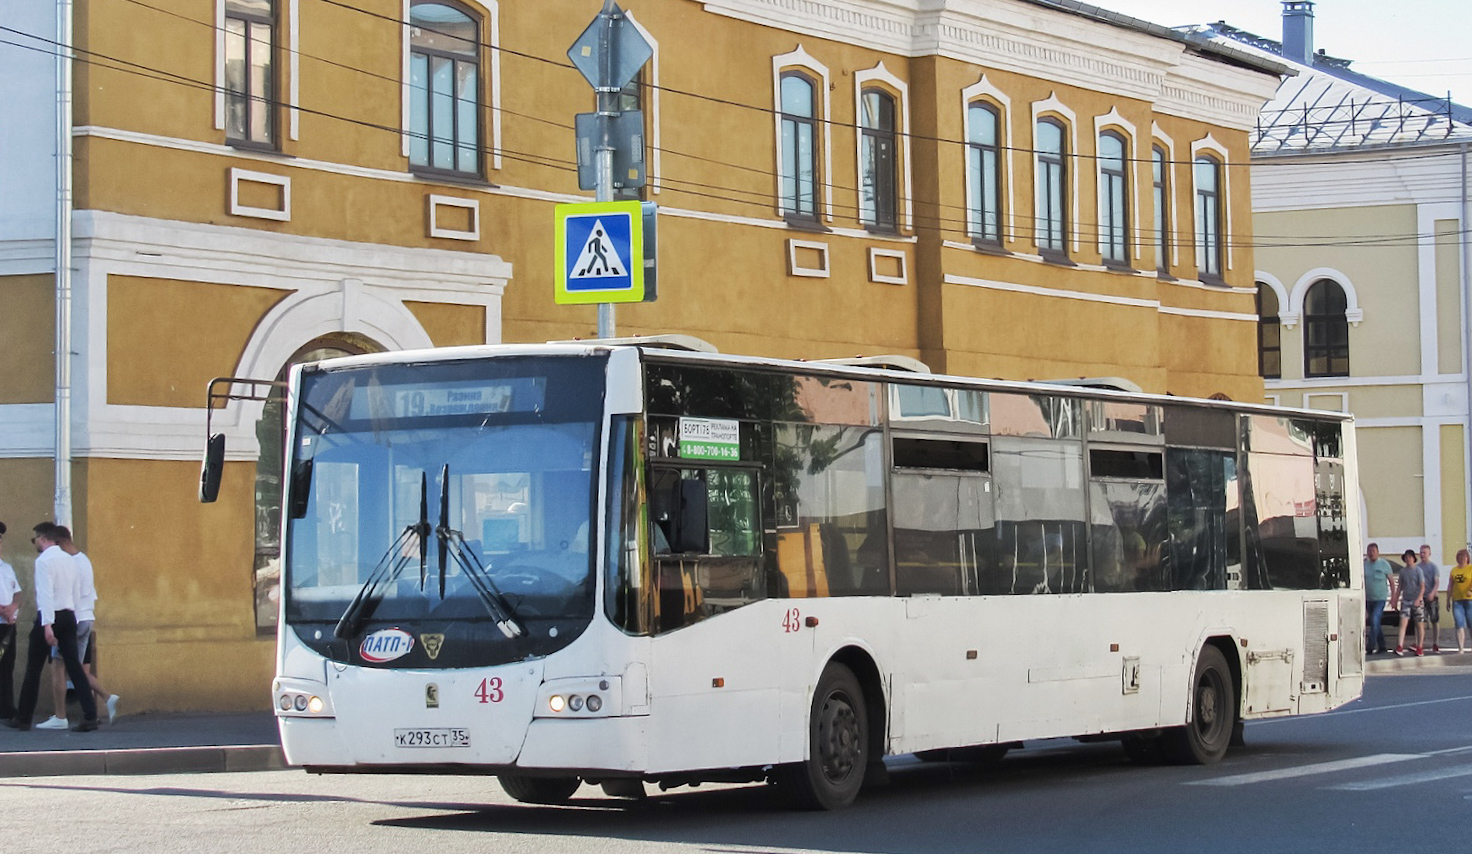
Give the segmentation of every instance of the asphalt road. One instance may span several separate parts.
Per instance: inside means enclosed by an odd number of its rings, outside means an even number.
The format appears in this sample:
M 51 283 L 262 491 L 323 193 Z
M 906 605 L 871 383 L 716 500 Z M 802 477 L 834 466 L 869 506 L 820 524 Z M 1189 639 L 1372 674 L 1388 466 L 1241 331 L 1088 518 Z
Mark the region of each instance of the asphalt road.
M 1246 745 L 1211 767 L 1139 767 L 1129 763 L 1116 743 L 1033 742 L 992 769 L 893 759 L 890 785 L 866 792 L 853 809 L 835 814 L 789 812 L 763 786 L 684 788 L 640 802 L 612 800 L 586 785 L 569 807 L 532 807 L 513 803 L 492 779 L 385 776 L 315 777 L 296 771 L 193 775 L 32 778 L 0 781 L 0 849 L 17 851 L 160 852 L 373 852 L 616 854 L 624 852 L 934 854 L 938 852 L 1341 852 L 1415 844 L 1464 851 L 1462 820 L 1472 800 L 1472 668 L 1444 668 L 1435 674 L 1373 677 L 1365 699 L 1329 715 L 1249 724 Z

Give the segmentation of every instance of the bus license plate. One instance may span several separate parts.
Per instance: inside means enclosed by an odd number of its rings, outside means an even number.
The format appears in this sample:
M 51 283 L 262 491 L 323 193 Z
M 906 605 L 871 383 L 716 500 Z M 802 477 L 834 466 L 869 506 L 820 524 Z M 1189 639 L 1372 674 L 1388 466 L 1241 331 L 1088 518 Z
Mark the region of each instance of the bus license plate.
M 425 728 L 421 729 L 394 729 L 394 746 L 401 748 L 458 748 L 471 746 L 468 730 L 457 728 Z

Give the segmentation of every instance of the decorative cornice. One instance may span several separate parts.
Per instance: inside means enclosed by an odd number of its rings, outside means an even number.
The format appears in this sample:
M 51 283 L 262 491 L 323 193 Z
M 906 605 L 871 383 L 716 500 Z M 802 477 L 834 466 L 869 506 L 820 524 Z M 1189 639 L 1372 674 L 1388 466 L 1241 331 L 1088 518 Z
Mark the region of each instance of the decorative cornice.
M 866 0 L 697 0 L 707 12 L 799 34 L 812 35 L 909 57 L 938 56 L 1061 84 L 1163 105 L 1163 112 L 1248 129 L 1261 106 L 1274 93 L 1278 78 L 1263 72 L 1236 68 L 1193 54 L 1184 43 L 1022 3 L 939 0 L 940 8 L 918 2 Z

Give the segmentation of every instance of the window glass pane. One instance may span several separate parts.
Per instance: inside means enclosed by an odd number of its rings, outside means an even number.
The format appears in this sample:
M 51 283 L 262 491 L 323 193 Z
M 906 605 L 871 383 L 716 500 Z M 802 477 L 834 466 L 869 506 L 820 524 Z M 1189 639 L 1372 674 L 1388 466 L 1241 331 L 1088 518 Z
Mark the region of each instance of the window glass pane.
M 1052 396 L 993 393 L 989 397 L 992 430 L 995 435 L 1064 438 L 1078 438 L 1081 433 L 1081 405 L 1078 399 Z
M 444 5 L 431 3 L 419 3 L 411 8 L 411 47 L 476 56 L 478 35 L 476 22 L 461 11 Z
M 1162 444 L 1162 410 L 1158 406 L 1121 401 L 1096 400 L 1085 403 L 1088 414 L 1088 429 L 1091 440 L 1102 440 L 1141 442 L 1152 444 Z
M 1167 215 L 1169 202 L 1167 186 L 1167 176 L 1164 151 L 1156 146 L 1152 151 L 1153 209 L 1153 224 L 1155 236 L 1156 262 L 1157 268 L 1163 270 L 1169 266 L 1168 251 L 1169 243 L 1168 224 L 1169 220 Z
M 776 424 L 773 469 L 776 516 L 777 589 L 780 595 L 794 597 L 888 593 L 889 587 L 882 444 L 882 432 L 871 428 L 786 424 Z
M 1037 137 L 1036 144 L 1040 153 L 1062 154 L 1063 141 L 1062 128 L 1054 123 L 1045 121 L 1038 124 L 1036 132 Z
M 240 13 L 264 17 L 272 16 L 272 0 L 226 0 L 225 7 L 227 13 Z
M 248 118 L 248 78 L 246 36 L 247 23 L 238 19 L 226 18 L 225 23 L 224 48 L 225 52 L 226 122 L 226 136 L 232 139 L 245 139 Z
M 456 123 L 457 159 L 455 167 L 459 171 L 473 173 L 479 172 L 478 129 L 477 107 L 478 103 L 477 76 L 477 66 L 471 63 L 457 62 L 455 68 L 457 78 Z
M 454 112 L 453 61 L 442 57 L 430 57 L 431 79 L 430 108 L 431 164 L 434 168 L 450 169 L 454 167 L 452 148 Z
M 995 584 L 995 537 L 990 480 L 981 476 L 897 473 L 892 483 L 895 499 L 895 558 L 896 590 L 899 595 L 923 594 L 960 595 L 977 593 L 982 577 Z
M 814 108 L 813 85 L 805 78 L 799 75 L 789 74 L 783 76 L 780 81 L 781 101 L 782 112 L 792 115 L 810 118 L 814 118 Z
M 250 27 L 251 40 L 250 59 L 251 66 L 250 79 L 250 89 L 252 96 L 248 109 L 250 116 L 250 139 L 257 142 L 272 142 L 274 132 L 271 119 L 274 114 L 272 77 L 272 38 L 270 24 L 252 23 Z
M 1254 452 L 1248 455 L 1247 486 L 1244 495 L 1249 504 L 1245 509 L 1247 524 L 1247 566 L 1249 586 L 1256 589 L 1319 589 L 1321 585 L 1313 457 Z
M 981 591 L 1029 594 L 1086 592 L 1089 588 L 1084 499 L 1082 449 L 1079 443 L 1019 438 L 995 438 L 992 443 L 992 465 L 996 485 L 997 569 L 992 584 L 983 583 Z
M 429 105 L 428 90 L 429 86 L 428 67 L 429 58 L 422 54 L 410 54 L 410 162 L 416 165 L 428 165 L 429 137 Z
M 1242 519 L 1238 507 L 1238 490 L 1235 455 L 1227 452 L 1176 448 L 1170 448 L 1165 456 L 1169 508 L 1171 589 L 1194 590 L 1237 588 L 1240 584 L 1240 544 Z
M 1168 539 L 1165 484 L 1161 482 L 1138 483 L 1094 480 L 1090 484 L 1092 512 L 1093 589 L 1103 592 L 1158 591 L 1171 589 L 1165 573 L 1165 555 Z

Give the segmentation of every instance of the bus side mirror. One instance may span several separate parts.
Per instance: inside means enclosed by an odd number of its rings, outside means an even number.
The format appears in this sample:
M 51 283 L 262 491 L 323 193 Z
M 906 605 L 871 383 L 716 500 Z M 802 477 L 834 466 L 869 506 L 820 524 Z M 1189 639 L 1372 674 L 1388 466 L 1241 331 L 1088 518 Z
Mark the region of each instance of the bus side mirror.
M 200 475 L 199 500 L 203 503 L 214 503 L 217 499 L 222 476 L 225 448 L 225 434 L 215 432 L 208 437 Z
M 690 479 L 679 481 L 679 512 L 674 541 L 670 544 L 676 553 L 694 553 L 703 554 L 709 552 L 708 505 L 708 489 L 705 481 Z

